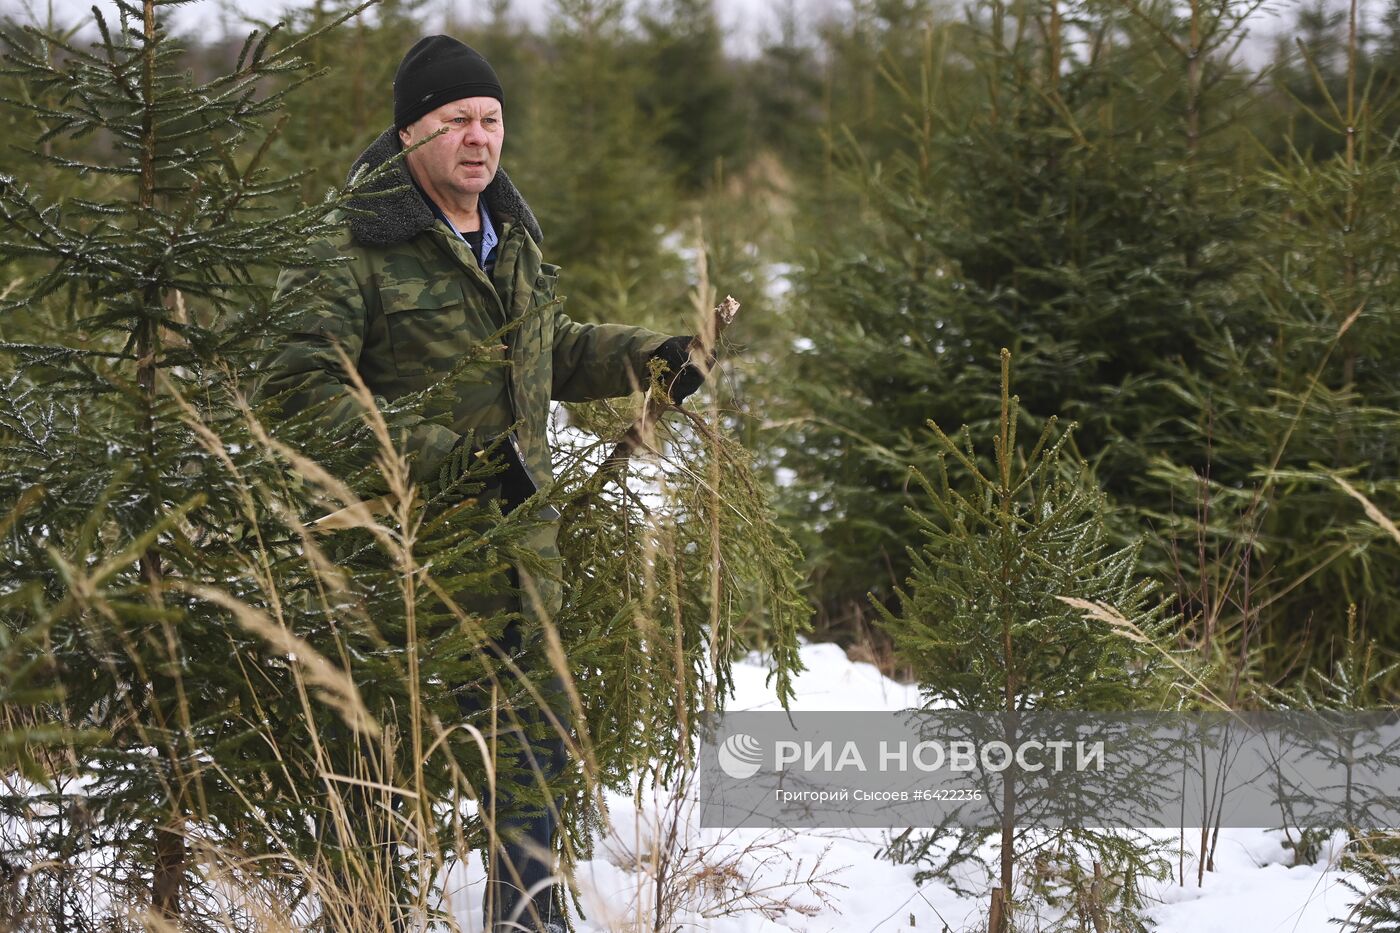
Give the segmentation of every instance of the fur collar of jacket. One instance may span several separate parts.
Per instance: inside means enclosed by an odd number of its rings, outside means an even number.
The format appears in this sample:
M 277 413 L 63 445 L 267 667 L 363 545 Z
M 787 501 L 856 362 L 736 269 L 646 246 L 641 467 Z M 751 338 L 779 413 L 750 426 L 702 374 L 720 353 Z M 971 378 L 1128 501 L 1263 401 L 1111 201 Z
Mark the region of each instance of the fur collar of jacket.
M 436 217 L 413 183 L 404 159 L 398 158 L 394 165 L 379 178 L 364 187 L 361 195 L 350 200 L 350 226 L 353 239 L 359 246 L 388 247 L 403 243 L 432 226 Z M 537 245 L 544 239 L 538 223 L 529 206 L 503 170 L 498 168 L 495 176 L 482 194 L 488 209 L 494 217 L 507 216 L 522 224 Z M 376 170 L 402 153 L 403 147 L 396 130 L 390 126 L 352 163 L 347 182 L 364 172 Z

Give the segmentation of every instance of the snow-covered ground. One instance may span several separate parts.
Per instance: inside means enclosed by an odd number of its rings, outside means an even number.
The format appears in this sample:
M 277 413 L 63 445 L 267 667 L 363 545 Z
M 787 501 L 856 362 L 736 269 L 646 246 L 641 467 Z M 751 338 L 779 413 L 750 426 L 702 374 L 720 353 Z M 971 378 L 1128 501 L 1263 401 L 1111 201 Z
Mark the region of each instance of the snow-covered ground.
M 888 834 L 878 830 L 780 831 L 699 829 L 693 799 L 647 788 L 634 797 L 610 794 L 611 830 L 596 841 L 594 858 L 579 864 L 576 875 L 586 918 L 576 922 L 585 933 L 617 933 L 654 928 L 657 874 L 667 877 L 661 891 L 677 909 L 667 929 L 721 933 L 779 933 L 783 931 L 908 933 L 985 930 L 987 897 L 962 897 L 942 883 L 914 884 L 915 869 L 876 858 Z M 1184 860 L 1187 884 L 1148 882 L 1149 917 L 1163 933 L 1332 933 L 1356 895 L 1341 885 L 1344 873 L 1329 864 L 1338 857 L 1334 846 L 1315 864 L 1296 866 L 1278 831 L 1223 829 L 1217 851 L 1215 868 L 1199 888 L 1195 882 L 1195 850 L 1188 830 Z M 871 664 L 851 662 L 835 644 L 813 644 L 801 650 L 806 670 L 797 678 L 795 710 L 898 710 L 920 705 L 917 689 L 885 678 Z M 763 666 L 755 660 L 736 666 L 733 710 L 779 709 Z M 456 877 L 454 900 L 464 930 L 480 930 L 478 907 L 484 874 L 475 861 Z M 1155 833 L 1168 844 L 1173 872 L 1178 864 L 1177 831 Z M 970 888 L 986 892 L 988 885 L 966 873 Z

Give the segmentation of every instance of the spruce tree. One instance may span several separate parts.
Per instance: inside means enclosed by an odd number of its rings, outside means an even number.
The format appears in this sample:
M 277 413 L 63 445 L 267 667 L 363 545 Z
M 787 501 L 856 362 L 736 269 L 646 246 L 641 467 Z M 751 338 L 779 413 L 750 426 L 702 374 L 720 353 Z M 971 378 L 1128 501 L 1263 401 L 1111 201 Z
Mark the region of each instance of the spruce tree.
M 326 922 L 362 892 L 338 892 L 325 881 L 350 863 L 381 869 L 380 915 L 427 904 L 435 871 L 463 834 L 459 809 L 430 809 L 432 797 L 483 783 L 484 765 L 473 751 L 469 778 L 455 754 L 425 755 L 455 703 L 446 688 L 494 676 L 498 662 L 468 650 L 473 640 L 433 624 L 452 608 L 437 592 L 420 593 L 412 548 L 437 561 L 445 579 L 485 580 L 519 533 L 506 530 L 480 546 L 491 516 L 467 511 L 445 533 L 400 510 L 397 530 L 363 526 L 322 547 L 306 522 L 359 498 L 313 460 L 270 438 L 242 398 L 254 359 L 304 305 L 310 289 L 273 294 L 266 284 L 279 267 L 317 268 L 326 261 L 310 245 L 335 228 L 334 202 L 297 204 L 298 179 L 265 167 L 279 109 L 306 70 L 295 45 L 253 33 L 228 72 L 200 82 L 182 67 L 180 48 L 163 26 L 163 5 L 148 0 L 93 12 L 98 41 L 90 45 L 28 26 L 4 37 L 6 74 L 26 91 L 9 100 L 43 131 L 11 148 L 0 190 L 0 260 L 29 272 L 0 301 L 6 337 L 0 499 L 11 517 L 4 530 L 5 720 L 30 728 L 21 763 L 41 761 L 41 787 L 0 799 L 6 824 L 31 828 L 18 857 L 37 868 L 28 881 L 36 928 L 138 923 L 143 909 L 192 927 L 255 925 L 315 892 Z M 423 805 L 410 812 L 408 838 L 420 857 L 436 837 L 445 840 L 409 874 L 369 842 L 334 833 L 346 799 L 327 775 L 416 788 Z M 301 435 L 311 455 L 359 486 L 404 476 L 393 427 L 382 421 L 335 439 L 307 427 Z M 244 898 L 224 906 L 211 892 L 231 880 Z M 413 645 L 422 624 L 423 664 L 392 645 Z M 366 556 L 379 548 L 403 563 Z
M 661 154 L 658 141 L 662 128 L 648 121 L 637 100 L 648 77 L 625 30 L 624 5 L 618 0 L 556 0 L 550 20 L 547 57 L 540 64 L 532 116 L 537 131 L 528 147 L 508 157 L 521 167 L 513 175 L 536 208 L 547 240 L 543 245 L 547 259 L 563 268 L 559 292 L 568 296 L 568 312 L 577 320 L 615 320 L 670 329 L 687 306 L 683 261 L 667 244 L 666 234 L 675 227 L 674 177 Z
M 1261 207 L 1252 226 L 1258 259 L 1225 290 L 1195 366 L 1172 373 L 1176 393 L 1187 403 L 1180 422 L 1185 431 L 1179 451 L 1164 449 L 1152 467 L 1164 499 L 1203 503 L 1199 511 L 1156 509 L 1159 524 L 1185 553 L 1208 552 L 1213 568 L 1186 567 L 1186 589 L 1202 608 L 1202 627 L 1261 645 L 1269 679 L 1294 679 L 1314 665 L 1327 669 L 1346 643 L 1352 606 L 1360 632 L 1391 649 L 1399 641 L 1400 547 L 1372 511 L 1389 516 L 1400 512 L 1400 452 L 1395 441 L 1400 399 L 1389 361 L 1395 352 L 1396 217 L 1385 195 L 1397 168 L 1389 129 L 1399 112 L 1394 88 L 1367 78 L 1356 7 L 1348 11 L 1349 39 L 1339 42 L 1340 72 L 1314 71 L 1312 93 L 1321 104 L 1302 117 L 1282 156 L 1258 176 Z
M 1234 176 L 1246 159 L 1235 121 L 1251 97 L 1227 54 L 1241 30 L 1242 6 L 1199 7 L 1178 16 L 1161 7 L 1070 5 L 1050 0 L 1030 5 L 977 4 L 962 24 L 931 21 L 900 38 L 871 70 L 884 82 L 868 113 L 885 114 L 886 127 L 852 122 L 848 133 L 834 136 L 835 176 L 854 199 L 837 219 L 815 210 L 811 253 L 796 277 L 791 328 L 799 341 L 775 378 L 794 389 L 781 411 L 792 430 L 775 434 L 776 461 L 797 477 L 789 506 L 811 557 L 815 597 L 830 624 L 846 626 L 861 618 L 867 589 L 886 601 L 905 567 L 899 540 L 909 534 L 904 468 L 923 420 L 990 425 L 997 418 L 997 372 L 986 364 L 1003 345 L 1017 353 L 1025 415 L 1035 422 L 1058 412 L 1082 424 L 1077 434 L 1105 491 L 1118 502 L 1156 506 L 1165 498 L 1147 468 L 1163 450 L 1205 459 L 1182 420 L 1190 408 L 1169 386 L 1175 360 L 1194 367 L 1213 334 L 1210 321 L 1225 286 L 1246 261 L 1249 210 Z M 1125 513 L 1114 520 L 1124 541 L 1136 534 Z
M 1010 394 L 1009 353 L 1003 349 L 1000 406 L 989 457 L 967 426 L 953 439 L 931 421 L 934 476 L 912 471 L 923 500 L 912 516 L 920 535 L 909 547 L 913 569 L 895 612 L 874 603 L 901 656 L 911 664 L 931 708 L 1005 713 L 1010 744 L 1023 717 L 1039 712 L 1156 710 L 1169 701 L 1171 667 L 1160 648 L 1168 633 L 1167 619 L 1151 585 L 1137 574 L 1137 546 L 1115 547 L 1105 519 L 1110 507 L 1086 466 L 1069 452 L 1070 430 L 1058 431 L 1053 417 L 1027 452 L 1017 433 L 1023 421 L 1019 399 Z M 999 832 L 953 836 L 953 858 L 966 858 L 989 836 L 999 836 L 999 891 L 992 912 L 1004 925 L 992 933 L 1016 928 L 1018 867 L 1029 852 L 1064 846 L 1076 857 L 1115 865 L 1129 881 L 1154 869 L 1150 845 L 1128 836 L 1076 826 L 1028 830 L 1013 768 L 1002 776 Z M 891 850 L 898 860 L 930 861 L 948 839 L 906 833 Z M 1117 774 L 1114 791 L 1127 795 L 1142 793 L 1143 776 Z M 1138 896 L 1128 883 L 1114 909 L 1125 918 Z
M 316 82 L 316 92 L 291 96 L 286 103 L 287 125 L 273 143 L 269 156 L 273 168 L 303 175 L 301 188 L 304 199 L 317 200 L 345 183 L 347 169 L 366 145 L 392 123 L 392 85 L 395 69 L 401 57 L 424 32 L 426 0 L 379 0 L 371 9 L 333 30 L 326 29 L 362 5 L 361 0 L 319 0 L 286 10 L 283 28 L 289 39 L 306 38 L 301 50 L 311 72 L 327 76 Z
M 694 193 L 718 176 L 740 172 L 747 162 L 749 141 L 739 116 L 736 89 L 726 58 L 713 0 L 652 0 L 641 12 L 637 51 L 650 78 L 638 90 L 639 105 L 646 119 L 663 129 L 657 141 L 669 164 L 675 167 L 681 190 Z
M 819 68 L 815 34 L 803 29 L 805 20 L 795 0 L 787 0 L 778 12 L 779 20 L 776 34 L 767 37 L 756 60 L 738 64 L 746 92 L 742 97 L 750 109 L 744 118 L 750 125 L 755 159 L 765 154 L 776 159 L 784 174 L 806 183 L 820 176 L 821 153 L 819 127 L 822 120 L 822 74 Z

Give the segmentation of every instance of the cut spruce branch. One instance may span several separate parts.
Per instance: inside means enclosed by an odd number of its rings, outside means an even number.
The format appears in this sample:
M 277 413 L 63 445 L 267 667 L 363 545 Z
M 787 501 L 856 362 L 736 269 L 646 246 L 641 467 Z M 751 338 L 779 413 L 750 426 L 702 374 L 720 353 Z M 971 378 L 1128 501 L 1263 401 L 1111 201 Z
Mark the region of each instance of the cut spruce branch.
M 621 473 L 634 455 L 640 450 L 651 450 L 656 425 L 667 410 L 675 406 L 664 395 L 652 394 L 648 398 L 642 415 L 625 433 L 590 481 L 589 487 L 595 489 L 608 479 Z M 727 296 L 703 322 L 700 331 L 692 339 L 688 347 L 690 359 L 699 366 L 707 379 L 715 364 L 718 341 L 727 327 L 734 322 L 741 304 L 731 296 Z

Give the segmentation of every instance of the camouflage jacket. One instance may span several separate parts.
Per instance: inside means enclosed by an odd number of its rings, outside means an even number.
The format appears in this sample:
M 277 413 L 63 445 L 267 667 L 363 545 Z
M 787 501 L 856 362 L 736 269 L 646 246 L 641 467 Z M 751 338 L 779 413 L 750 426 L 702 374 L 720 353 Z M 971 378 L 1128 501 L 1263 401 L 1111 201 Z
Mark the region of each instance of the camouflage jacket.
M 500 236 L 494 268 L 488 278 L 466 245 L 437 217 L 412 184 L 402 159 L 366 192 L 400 190 L 360 199 L 339 237 L 318 245 L 327 257 L 342 255 L 350 261 L 330 268 L 286 270 L 278 281 L 279 291 L 308 287 L 308 307 L 289 336 L 266 361 L 259 395 L 282 396 L 285 412 L 325 405 L 326 417 L 342 422 L 360 417 L 360 408 L 348 391 L 335 348 L 337 343 L 356 364 L 360 376 L 375 395 L 389 401 L 453 378 L 453 384 L 396 426 L 404 431 L 416 481 L 434 477 L 447 454 L 463 435 L 474 445 L 515 426 L 528 469 L 539 486 L 551 478 L 551 462 L 546 433 L 550 400 L 579 401 L 624 395 L 647 379 L 647 358 L 667 337 L 636 327 L 572 322 L 555 296 L 559 268 L 542 262 L 539 227 L 531 210 L 502 170 L 483 194 Z M 350 173 L 378 168 L 402 151 L 396 132 L 390 128 L 357 159 Z M 504 364 L 453 371 L 465 356 L 491 353 Z M 542 556 L 555 556 L 553 527 L 533 541 Z M 553 586 L 540 586 L 550 613 L 558 610 L 558 595 Z

